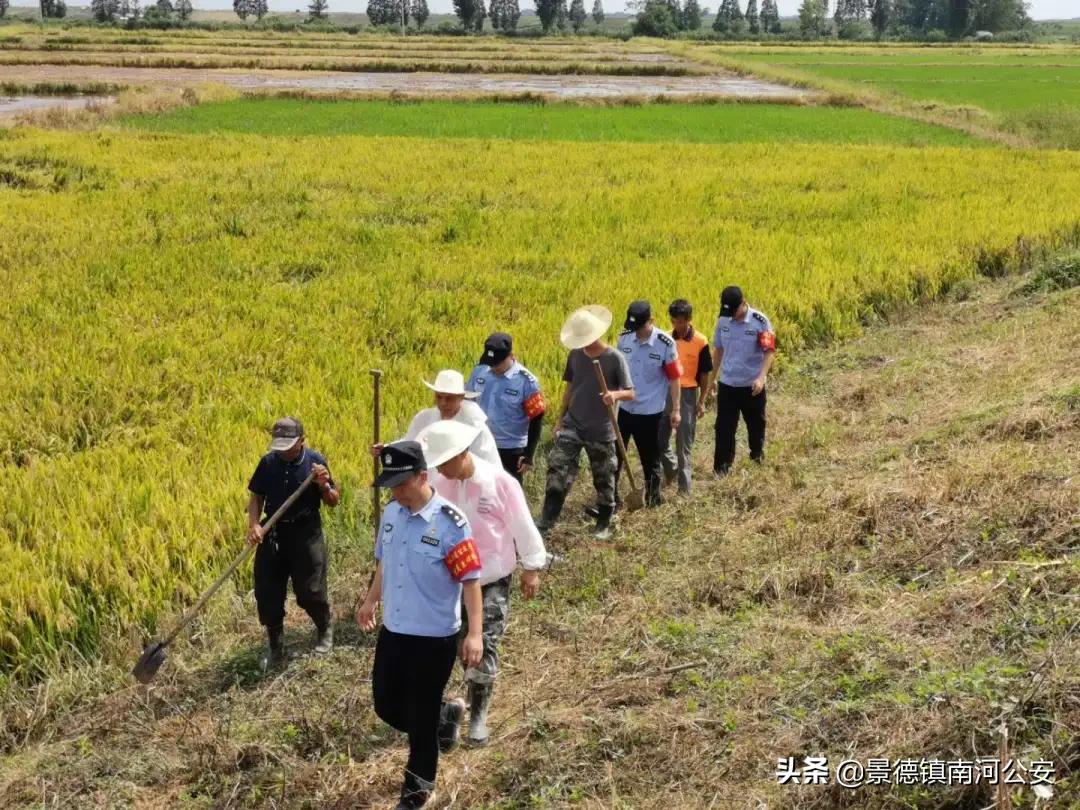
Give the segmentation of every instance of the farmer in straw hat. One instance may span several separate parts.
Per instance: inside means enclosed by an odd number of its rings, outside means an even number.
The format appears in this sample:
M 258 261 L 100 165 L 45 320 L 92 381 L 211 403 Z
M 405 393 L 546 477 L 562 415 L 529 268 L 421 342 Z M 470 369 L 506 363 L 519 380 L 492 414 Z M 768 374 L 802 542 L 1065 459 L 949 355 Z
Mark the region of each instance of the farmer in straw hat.
M 612 321 L 612 313 L 602 306 L 590 305 L 577 310 L 568 317 L 560 333 L 561 343 L 570 350 L 563 376 L 566 384 L 555 429 L 556 439 L 549 457 L 545 496 L 538 526 L 545 534 L 556 523 L 577 474 L 580 452 L 584 448 L 589 458 L 597 499 L 596 538 L 605 540 L 610 534 L 610 522 L 614 510 L 617 455 L 614 432 L 607 408 L 614 403 L 633 400 L 635 395 L 627 362 L 619 352 L 605 344 L 603 339 Z M 593 368 L 593 360 L 598 360 L 609 391 L 606 395 L 601 390 Z
M 444 369 L 439 372 L 434 383 L 422 382 L 435 393 L 435 407 L 420 410 L 414 417 L 402 439 L 414 441 L 424 428 L 441 420 L 451 420 L 480 428 L 471 449 L 476 456 L 497 465 L 501 463 L 499 452 L 493 435 L 487 425 L 487 418 L 482 409 L 473 401 L 479 395 L 466 391 L 463 375 L 456 370 Z M 383 450 L 383 444 L 375 444 L 371 450 L 373 456 L 378 456 Z
M 465 668 L 470 719 L 466 741 L 473 745 L 486 745 L 489 735 L 486 720 L 499 667 L 499 644 L 508 624 L 512 575 L 519 561 L 522 567 L 521 588 L 526 599 L 538 594 L 541 569 L 547 565 L 547 554 L 542 538 L 533 521 L 521 486 L 512 474 L 475 456 L 469 449 L 476 436 L 477 428 L 452 421 L 439 421 L 422 431 L 419 438 L 429 468 L 438 468 L 429 480 L 437 493 L 462 509 L 472 528 L 482 564 L 480 579 L 483 607 L 483 657 L 479 665 Z
M 465 666 L 477 667 L 483 654 L 480 578 L 481 563 L 469 522 L 455 506 L 436 493 L 430 485 L 422 448 L 416 441 L 400 441 L 388 445 L 381 456 L 382 470 L 375 484 L 392 490 L 393 498 L 383 512 L 375 547 L 376 569 L 364 601 L 356 610 L 356 621 L 363 630 L 375 630 L 377 605 L 382 602 L 382 623 L 377 640 L 372 675 L 373 704 L 377 715 L 393 727 L 408 734 L 409 752 L 398 810 L 432 807 L 439 754 L 455 747 L 465 706 L 461 699 L 446 701 L 442 698 L 457 653 L 463 601 L 468 615 L 468 630 L 460 649 Z
M 327 587 L 327 554 L 320 513 L 320 506 L 335 507 L 341 498 L 323 456 L 306 445 L 303 424 L 297 419 L 285 416 L 274 423 L 269 451 L 260 460 L 249 482 L 248 540 L 258 545 L 254 565 L 254 590 L 260 622 L 267 628 L 268 649 L 264 662 L 266 668 L 281 665 L 285 660 L 284 629 L 285 608 L 288 583 L 291 578 L 297 602 L 311 618 L 317 630 L 315 652 L 322 654 L 329 653 L 333 646 L 331 611 Z M 306 479 L 313 472 L 316 479 L 266 535 L 261 524 L 262 515 L 272 515 Z

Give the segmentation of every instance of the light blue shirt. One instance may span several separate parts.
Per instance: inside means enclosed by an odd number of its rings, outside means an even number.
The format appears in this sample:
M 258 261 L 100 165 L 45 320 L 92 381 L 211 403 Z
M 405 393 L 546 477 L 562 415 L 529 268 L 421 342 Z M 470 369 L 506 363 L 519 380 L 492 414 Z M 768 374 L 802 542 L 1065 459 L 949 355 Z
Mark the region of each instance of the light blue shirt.
M 767 352 L 761 347 L 759 334 L 773 332 L 767 316 L 749 307 L 745 320 L 737 322 L 730 317 L 722 316 L 718 318 L 713 337 L 713 346 L 723 349 L 720 382 L 733 387 L 746 387 L 751 386 L 762 370 Z
M 535 376 L 519 363 L 515 361 L 504 375 L 499 375 L 486 365 L 477 365 L 473 370 L 466 385 L 466 391 L 479 393 L 478 403 L 488 419 L 488 425 L 499 449 L 521 449 L 527 446 L 530 419 L 525 405 L 531 398 L 540 393 L 539 383 Z
M 639 340 L 635 331 L 624 331 L 618 339 L 617 348 L 627 361 L 636 394 L 633 400 L 620 403 L 620 408 L 628 413 L 643 415 L 650 415 L 663 412 L 667 402 L 671 380 L 669 372 L 677 379 L 682 375 L 675 341 L 668 335 L 654 326 L 647 339 Z
M 461 625 L 461 608 L 462 584 L 452 577 L 444 559 L 456 544 L 472 537 L 471 525 L 458 509 L 436 493 L 429 502 L 415 514 L 392 500 L 382 514 L 382 525 L 375 547 L 375 558 L 382 563 L 383 624 L 390 632 L 431 637 L 446 637 L 457 633 Z M 465 574 L 463 581 L 480 578 L 480 570 Z

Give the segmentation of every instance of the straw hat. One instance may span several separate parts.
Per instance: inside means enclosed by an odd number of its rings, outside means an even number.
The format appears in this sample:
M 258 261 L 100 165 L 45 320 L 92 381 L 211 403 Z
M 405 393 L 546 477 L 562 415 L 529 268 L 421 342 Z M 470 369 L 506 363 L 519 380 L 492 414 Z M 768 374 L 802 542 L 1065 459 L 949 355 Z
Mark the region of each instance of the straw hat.
M 589 305 L 573 312 L 564 323 L 560 333 L 560 340 L 565 347 L 572 350 L 583 348 L 602 338 L 607 332 L 612 322 L 612 313 L 607 309 L 598 305 Z
M 470 447 L 480 432 L 479 427 L 451 420 L 439 420 L 421 431 L 417 438 L 423 450 L 425 460 L 429 468 L 435 468 L 458 455 Z
M 458 371 L 450 369 L 444 369 L 438 373 L 434 383 L 429 383 L 425 380 L 423 384 L 436 393 L 455 395 L 462 395 L 467 399 L 474 399 L 478 397 L 478 393 L 466 391 L 463 375 Z

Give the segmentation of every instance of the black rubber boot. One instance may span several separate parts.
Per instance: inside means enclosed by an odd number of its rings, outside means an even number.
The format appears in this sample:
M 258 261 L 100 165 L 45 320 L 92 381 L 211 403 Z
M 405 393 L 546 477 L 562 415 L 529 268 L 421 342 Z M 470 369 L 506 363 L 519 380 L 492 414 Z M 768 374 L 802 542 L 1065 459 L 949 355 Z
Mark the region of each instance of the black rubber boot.
M 601 507 L 595 504 L 591 504 L 584 507 L 583 512 L 587 517 L 595 519 L 599 517 Z M 621 506 L 621 500 L 617 498 L 616 503 L 613 509 L 613 513 L 618 512 Z
M 594 538 L 598 540 L 606 540 L 610 538 L 611 534 L 610 523 L 615 508 L 611 506 L 601 506 L 597 508 L 597 519 L 594 534 Z
M 536 524 L 539 531 L 544 535 L 555 525 L 562 511 L 566 496 L 565 493 L 555 490 L 548 490 L 545 495 L 540 517 Z
M 441 753 L 447 753 L 456 747 L 460 738 L 460 724 L 465 714 L 465 702 L 459 698 L 442 703 L 438 735 L 439 739 L 439 748 Z
M 647 507 L 652 508 L 660 506 L 663 502 L 661 491 L 661 478 L 656 478 L 647 482 L 645 495 Z
M 324 628 L 316 628 L 316 642 L 314 648 L 314 653 L 322 655 L 329 654 L 333 649 L 333 625 L 328 623 Z
M 284 665 L 286 659 L 285 655 L 284 634 L 284 630 L 283 625 L 272 626 L 267 628 L 268 643 L 267 650 L 263 662 L 263 667 L 268 670 L 278 668 Z
M 433 806 L 435 798 L 435 784 L 419 778 L 408 772 L 400 793 L 400 800 L 394 810 L 419 810 Z
M 488 745 L 489 731 L 487 725 L 487 715 L 492 696 L 493 688 L 492 684 L 469 683 L 469 702 L 470 718 L 466 741 L 469 746 L 480 747 Z

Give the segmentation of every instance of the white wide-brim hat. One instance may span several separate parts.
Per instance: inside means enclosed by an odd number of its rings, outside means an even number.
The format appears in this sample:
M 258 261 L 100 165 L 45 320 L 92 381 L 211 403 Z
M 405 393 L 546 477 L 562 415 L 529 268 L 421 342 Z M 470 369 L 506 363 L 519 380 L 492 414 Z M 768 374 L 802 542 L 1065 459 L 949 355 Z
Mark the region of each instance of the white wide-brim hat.
M 610 327 L 613 318 L 611 312 L 603 306 L 595 305 L 588 305 L 573 312 L 564 323 L 560 333 L 560 341 L 567 348 L 572 350 L 584 348 L 603 337 Z
M 423 380 L 425 386 L 437 393 L 453 395 L 461 395 L 468 399 L 474 399 L 479 395 L 474 392 L 466 392 L 464 378 L 460 372 L 452 369 L 443 369 L 437 375 L 433 384 Z
M 468 449 L 480 433 L 479 427 L 451 420 L 441 420 L 430 425 L 418 434 L 417 439 L 421 446 L 428 468 L 435 468 Z

